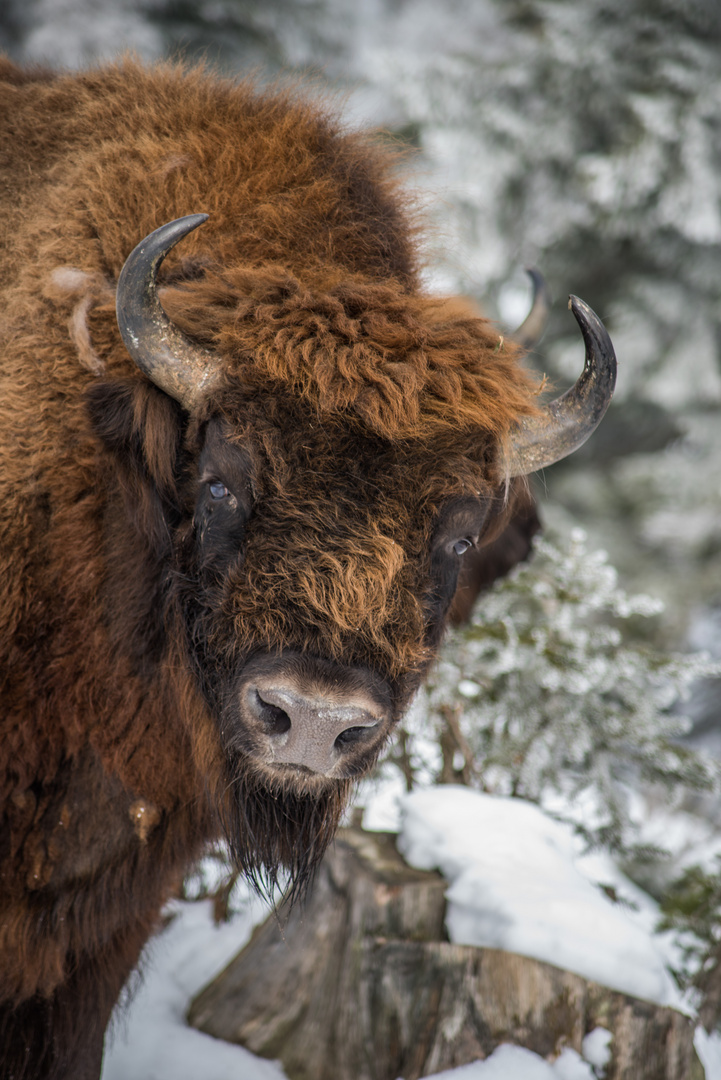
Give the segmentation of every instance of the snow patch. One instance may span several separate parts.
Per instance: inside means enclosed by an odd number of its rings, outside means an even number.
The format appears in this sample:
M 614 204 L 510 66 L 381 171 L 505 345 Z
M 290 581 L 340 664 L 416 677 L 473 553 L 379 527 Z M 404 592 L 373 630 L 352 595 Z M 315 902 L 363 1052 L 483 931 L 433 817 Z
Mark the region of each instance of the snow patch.
M 199 1080 L 226 1080 L 230 1077 L 241 1077 L 245 1080 L 284 1080 L 286 1074 L 278 1064 L 256 1057 L 241 1047 L 215 1039 L 187 1026 L 185 1016 L 191 998 L 226 965 L 248 940 L 255 925 L 268 915 L 268 906 L 250 895 L 243 911 L 231 922 L 217 927 L 212 922 L 212 902 L 176 903 L 169 909 L 175 916 L 167 929 L 147 946 L 143 954 L 140 985 L 129 1006 L 117 1008 L 111 1032 L 107 1037 L 101 1080 Z
M 566 1048 L 554 1064 L 550 1064 L 538 1055 L 524 1048 L 509 1044 L 505 1044 L 498 1047 L 487 1059 L 437 1074 L 434 1080 L 594 1080 L 594 1075 L 590 1068 L 575 1051 Z
M 447 786 L 410 793 L 402 802 L 403 824 L 397 847 L 410 864 L 423 869 L 439 869 L 449 882 L 446 924 L 451 941 L 458 944 L 499 948 L 544 961 L 616 990 L 656 1003 L 689 1011 L 665 966 L 663 950 L 642 920 L 635 919 L 633 912 L 613 903 L 579 868 L 580 844 L 571 827 L 548 818 L 537 806 L 521 800 L 487 795 L 464 787 Z
M 554 1073 L 562 1080 L 594 1080 L 598 1074 L 594 1073 L 588 1062 L 584 1060 L 573 1048 L 565 1048 L 554 1064 Z
M 694 1042 L 694 1047 L 704 1069 L 706 1080 L 721 1080 L 721 1034 L 715 1032 L 710 1035 L 700 1025 L 696 1030 Z
M 585 1036 L 582 1042 L 583 1056 L 597 1071 L 598 1075 L 602 1075 L 611 1058 L 611 1042 L 613 1037 L 611 1032 L 603 1028 L 596 1028 Z

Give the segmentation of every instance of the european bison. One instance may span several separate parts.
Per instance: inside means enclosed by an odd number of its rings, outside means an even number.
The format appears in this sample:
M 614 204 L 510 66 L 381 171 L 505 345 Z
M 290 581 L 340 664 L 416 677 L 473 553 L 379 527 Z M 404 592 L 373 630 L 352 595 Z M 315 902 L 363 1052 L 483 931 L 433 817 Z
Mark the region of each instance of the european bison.
M 353 781 L 371 767 L 435 655 L 465 550 L 500 535 L 531 472 L 574 450 L 597 425 L 611 395 L 615 363 L 606 332 L 586 304 L 572 302 L 586 342 L 587 367 L 576 388 L 544 410 L 537 408 L 536 384 L 518 363 L 519 350 L 486 321 L 427 294 L 419 283 L 416 222 L 399 183 L 396 151 L 366 136 L 346 131 L 326 109 L 291 90 L 265 92 L 171 64 L 146 70 L 132 61 L 76 75 L 22 70 L 0 62 L 2 358 L 0 368 L 0 660 L 2 675 L 0 1034 L 3 1078 L 97 1078 L 108 1017 L 166 898 L 208 839 L 223 832 L 241 869 L 269 886 L 281 870 L 301 889 L 332 837 Z

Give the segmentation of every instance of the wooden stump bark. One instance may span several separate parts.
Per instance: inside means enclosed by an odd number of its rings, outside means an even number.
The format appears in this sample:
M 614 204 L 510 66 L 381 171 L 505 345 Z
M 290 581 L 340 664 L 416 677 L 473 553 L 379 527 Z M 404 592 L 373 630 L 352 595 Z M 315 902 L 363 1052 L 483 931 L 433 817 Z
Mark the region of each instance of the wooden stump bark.
M 453 945 L 444 939 L 445 882 L 439 875 L 411 869 L 399 857 L 392 834 L 368 833 L 356 828 L 343 830 L 323 864 L 307 906 L 268 919 L 222 973 L 194 999 L 187 1018 L 193 1026 L 216 1037 L 241 1044 L 256 1054 L 281 1061 L 290 1080 L 411 1080 L 487 1057 L 500 1043 L 516 1043 L 552 1061 L 566 1046 L 580 1051 L 583 1037 L 599 1025 L 613 1032 L 612 1053 L 605 1080 L 703 1080 L 704 1074 L 693 1048 L 693 1023 L 680 1013 L 608 989 L 545 963 L 499 950 Z

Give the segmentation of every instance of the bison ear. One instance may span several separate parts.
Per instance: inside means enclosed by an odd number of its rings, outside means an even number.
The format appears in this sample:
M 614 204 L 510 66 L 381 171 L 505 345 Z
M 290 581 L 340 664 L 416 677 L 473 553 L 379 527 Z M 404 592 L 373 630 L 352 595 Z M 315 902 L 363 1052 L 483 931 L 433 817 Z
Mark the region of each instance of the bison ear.
M 464 555 L 458 584 L 449 613 L 449 622 L 455 626 L 463 625 L 470 620 L 473 608 L 479 595 L 490 587 L 496 580 L 505 576 L 519 563 L 527 559 L 531 551 L 533 537 L 541 527 L 535 500 L 525 483 L 516 482 L 507 507 L 497 517 L 486 534 L 487 539 L 478 549 L 472 548 Z
M 118 474 L 126 494 L 136 501 L 154 501 L 162 515 L 162 522 L 158 522 L 166 533 L 169 521 L 178 511 L 177 483 L 181 467 L 181 453 L 184 418 L 183 411 L 177 403 L 145 380 L 95 382 L 86 394 L 87 406 L 93 430 L 107 451 L 112 454 L 118 467 Z

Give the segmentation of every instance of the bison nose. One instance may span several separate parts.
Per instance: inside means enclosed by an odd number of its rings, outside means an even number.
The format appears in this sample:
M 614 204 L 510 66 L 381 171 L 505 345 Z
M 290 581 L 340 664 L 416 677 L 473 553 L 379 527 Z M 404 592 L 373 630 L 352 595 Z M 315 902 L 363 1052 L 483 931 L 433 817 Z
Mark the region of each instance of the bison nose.
M 374 713 L 370 701 L 367 705 L 346 698 L 339 700 L 326 696 L 305 694 L 287 687 L 255 684 L 246 688 L 246 703 L 252 715 L 258 720 L 268 741 L 272 763 L 301 766 L 328 776 L 353 745 L 373 737 L 372 731 L 382 725 L 382 717 Z

